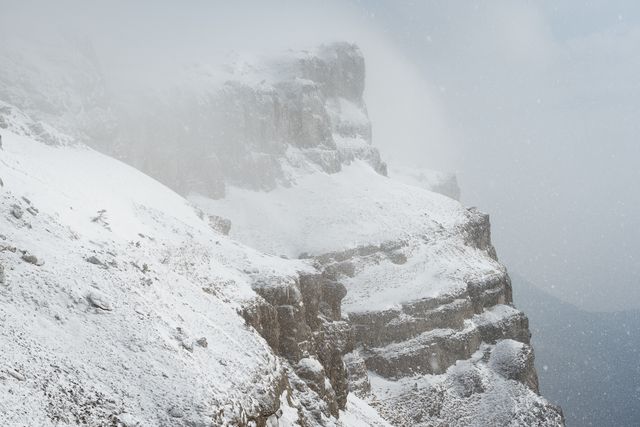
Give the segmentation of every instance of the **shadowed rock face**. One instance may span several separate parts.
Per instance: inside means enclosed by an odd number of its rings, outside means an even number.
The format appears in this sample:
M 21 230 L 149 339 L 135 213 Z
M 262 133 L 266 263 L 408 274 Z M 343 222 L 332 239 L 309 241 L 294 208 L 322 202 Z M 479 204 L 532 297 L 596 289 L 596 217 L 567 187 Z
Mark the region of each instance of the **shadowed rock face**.
M 488 255 L 497 260 L 497 254 L 491 242 L 491 236 L 489 215 L 485 214 L 474 208 L 469 208 L 471 221 L 461 231 L 465 239 L 465 241 L 469 246 L 486 251 Z M 509 289 L 511 287 L 509 282 Z
M 338 411 L 346 406 L 349 387 L 346 368 L 341 357 L 354 349 L 353 328 L 346 322 L 341 320 L 340 311 L 340 302 L 346 293 L 343 286 L 320 275 L 301 274 L 297 279 L 287 283 L 256 283 L 254 288 L 261 298 L 245 308 L 243 314 L 248 324 L 254 327 L 267 341 L 275 351 L 289 361 L 297 374 L 325 403 L 319 407 L 328 416 L 338 416 Z

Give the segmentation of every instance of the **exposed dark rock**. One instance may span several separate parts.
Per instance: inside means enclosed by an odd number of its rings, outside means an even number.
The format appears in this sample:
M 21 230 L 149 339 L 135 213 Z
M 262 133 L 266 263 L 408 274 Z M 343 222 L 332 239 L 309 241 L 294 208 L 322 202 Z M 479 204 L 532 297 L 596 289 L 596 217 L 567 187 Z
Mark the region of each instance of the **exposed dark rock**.
M 469 318 L 473 314 L 472 303 L 465 293 L 425 299 L 404 304 L 400 310 L 390 310 L 379 312 L 350 313 L 349 318 L 354 327 L 358 341 L 369 346 L 377 346 L 384 345 L 394 342 L 400 342 L 415 336 L 423 332 L 439 328 L 461 328 L 465 319 Z
M 348 375 L 341 356 L 354 349 L 353 330 L 349 324 L 341 320 L 340 303 L 346 293 L 344 286 L 331 280 L 320 274 L 300 274 L 296 280 L 273 283 L 257 282 L 253 288 L 263 299 L 247 304 L 242 313 L 248 324 L 254 327 L 278 353 L 282 355 L 296 367 L 296 372 L 308 382 L 313 382 L 309 385 L 325 402 L 329 412 L 335 415 L 339 409 L 344 409 L 348 392 Z M 309 373 L 308 368 L 313 365 L 322 369 L 322 381 Z M 325 376 L 331 386 L 329 390 L 325 386 Z M 317 361 L 312 364 L 309 360 Z
M 295 371 L 298 376 L 305 381 L 308 386 L 323 400 L 328 403 L 329 411 L 333 416 L 338 416 L 339 407 L 335 392 L 331 386 L 326 386 L 328 385 L 325 378 L 327 375 L 321 363 L 317 360 L 313 358 L 302 358 L 295 366 Z
M 94 255 L 93 255 L 86 258 L 86 261 L 92 264 L 100 266 L 104 266 L 104 263 Z
M 248 303 L 243 307 L 242 314 L 247 324 L 253 327 L 267 342 L 276 353 L 280 353 L 280 346 L 279 342 L 280 336 L 280 327 L 278 321 L 278 316 L 276 308 L 259 295 L 257 298 Z
M 479 347 L 482 340 L 479 332 L 475 329 L 456 331 L 448 329 L 439 329 L 427 332 L 404 342 L 391 344 L 385 347 L 366 350 L 366 361 L 368 368 L 385 377 L 392 378 L 417 374 L 439 374 L 443 373 L 458 360 L 468 359 Z
M 502 339 L 509 338 L 526 344 L 530 343 L 531 334 L 529 330 L 528 318 L 521 311 L 516 311 L 512 314 L 501 318 L 497 320 L 488 320 L 480 316 L 476 316 L 472 319 L 477 323 L 477 328 L 481 335 L 484 342 L 490 343 L 494 343 Z
M 323 279 L 322 281 L 321 290 L 322 299 L 321 304 L 322 313 L 327 317 L 333 320 L 340 320 L 342 316 L 341 313 L 341 301 L 346 295 L 347 291 L 343 284 L 335 281 Z
M 471 280 L 467 282 L 467 288 L 469 296 L 473 304 L 474 311 L 479 314 L 484 308 L 493 306 L 497 304 L 510 304 L 512 301 L 512 290 L 511 281 L 508 274 L 504 273 L 497 274 L 479 279 Z
M 371 391 L 371 385 L 369 380 L 367 367 L 365 361 L 361 356 L 358 351 L 354 351 L 345 355 L 343 359 L 348 375 L 349 387 L 349 391 L 354 393 L 357 396 L 361 398 L 369 398 Z
M 324 323 L 321 333 L 315 334 L 316 342 L 316 352 L 320 361 L 324 368 L 328 379 L 335 393 L 335 397 L 339 408 L 343 408 L 346 406 L 347 396 L 349 389 L 347 369 L 343 361 L 343 355 L 350 352 L 354 349 L 355 342 L 352 327 L 347 322 L 341 321 L 328 321 Z
M 305 57 L 300 60 L 302 72 L 302 77 L 319 83 L 322 87 L 323 92 L 329 97 L 339 96 L 355 102 L 361 102 L 365 84 L 365 67 L 364 58 L 358 47 L 353 44 L 341 42 L 322 46 L 318 50 L 318 54 Z
M 511 283 L 504 269 L 457 278 L 459 287 L 450 293 L 396 304 L 393 309 L 343 314 L 341 304 L 348 290 L 340 281 L 355 277 L 370 265 L 386 263 L 395 268 L 407 264 L 412 249 L 406 240 L 398 239 L 315 256 L 316 274 L 301 273 L 292 277 L 267 277 L 252 286 L 259 296 L 246 303 L 241 312 L 248 327 L 254 328 L 280 357 L 262 373 L 269 376 L 269 384 L 249 393 L 245 402 L 232 402 L 238 417 L 230 422 L 217 412 L 209 424 L 264 427 L 277 424 L 281 399 L 294 395 L 302 425 L 326 424 L 326 417 L 340 415 L 350 391 L 373 402 L 390 422 L 399 426 L 474 424 L 456 408 L 490 393 L 496 377 L 531 393 L 517 381 L 537 392 L 537 382 L 526 316 L 511 307 Z M 377 149 L 371 145 L 371 126 L 363 99 L 365 67 L 361 51 L 350 43 L 337 43 L 289 57 L 279 64 L 278 77 L 259 84 L 247 79 L 231 80 L 219 88 L 207 88 L 191 94 L 185 89 L 169 101 L 149 102 L 148 117 L 121 117 L 119 127 L 128 129 L 119 136 L 108 132 L 94 144 L 116 140 L 122 152 L 113 147 L 98 147 L 118 156 L 183 194 L 194 191 L 213 198 L 224 196 L 226 184 L 265 191 L 291 183 L 291 168 L 320 170 L 334 174 L 356 159 L 368 162 L 379 174 L 386 175 L 388 170 Z M 456 238 L 496 259 L 491 241 L 489 217 L 471 208 L 465 224 L 454 230 Z M 490 425 L 534 425 L 556 420 L 558 411 L 536 400 Z M 177 327 L 174 345 L 193 354 L 182 352 L 181 357 L 203 356 L 208 345 L 206 337 L 196 339 Z M 393 381 L 402 392 L 385 401 L 375 401 L 368 369 L 383 377 L 380 381 Z M 205 425 L 191 417 L 192 408 L 182 403 L 162 406 L 170 424 Z M 85 297 L 95 313 L 114 310 L 112 297 L 93 289 Z M 27 122 L 28 132 L 46 143 L 55 144 L 57 140 L 41 122 Z M 62 408 L 50 418 L 59 423 L 85 422 L 84 414 Z M 82 411 L 95 412 L 98 406 L 80 390 L 62 389 L 59 394 L 85 400 Z M 231 222 L 219 216 L 208 217 L 211 227 L 223 234 L 230 233 Z M 132 424 L 115 404 L 110 414 L 98 418 L 113 423 Z M 91 221 L 110 229 L 104 208 Z M 16 204 L 10 212 L 17 219 L 23 218 L 22 208 Z M 155 147 L 127 143 L 132 135 Z M 85 261 L 106 268 L 105 263 L 94 255 Z M 35 256 L 24 253 L 23 261 L 42 265 Z M 36 215 L 39 211 L 25 198 L 28 213 Z M 204 286 L 203 291 L 222 298 L 212 287 Z M 210 408 L 224 408 L 226 402 L 210 402 Z M 431 378 L 421 382 L 427 374 L 442 375 L 430 384 Z M 151 272 L 147 265 L 135 265 L 144 274 Z M 25 381 L 23 374 L 8 372 L 16 379 Z M 411 236 L 426 241 L 439 236 Z M 9 126 L 0 113 L 0 127 Z M 6 279 L 0 264 L 0 283 Z M 248 385 L 259 383 L 254 376 Z
M 270 386 L 267 390 L 261 390 L 261 393 L 256 396 L 257 401 L 252 408 L 246 409 L 246 423 L 238 423 L 238 425 L 249 427 L 253 425 L 257 427 L 268 427 L 274 424 L 281 415 L 280 404 L 280 397 L 291 388 L 288 378 L 283 371 Z
M 17 219 L 21 219 L 23 216 L 23 211 L 21 207 L 17 205 L 13 205 L 11 210 L 11 214 Z
M 229 235 L 230 230 L 232 225 L 230 220 L 216 215 L 209 215 L 209 225 L 215 230 L 219 232 L 224 235 Z
M 491 242 L 491 235 L 489 215 L 480 212 L 477 208 L 473 207 L 468 209 L 470 222 L 462 230 L 466 243 L 471 246 L 486 251 L 493 259 L 497 259 L 496 251 Z
M 355 274 L 355 266 L 353 262 L 347 261 L 340 262 L 336 262 L 326 266 L 324 270 L 325 275 L 330 278 L 336 279 L 342 275 L 349 277 L 353 277 Z
M 534 356 L 532 348 L 528 345 L 515 341 L 506 339 L 497 343 L 490 355 L 488 363 L 489 367 L 506 378 L 515 380 L 527 385 L 530 388 L 537 393 L 539 392 L 538 380 L 534 365 Z
M 44 261 L 40 260 L 34 255 L 26 253 L 22 255 L 21 259 L 26 262 L 37 266 L 42 266 L 44 263 Z

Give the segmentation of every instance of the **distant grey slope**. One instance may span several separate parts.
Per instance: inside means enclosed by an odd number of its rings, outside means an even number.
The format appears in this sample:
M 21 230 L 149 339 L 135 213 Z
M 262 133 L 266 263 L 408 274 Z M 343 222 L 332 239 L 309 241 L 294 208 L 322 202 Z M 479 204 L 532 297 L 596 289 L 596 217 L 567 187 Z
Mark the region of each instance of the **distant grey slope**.
M 593 313 L 581 310 L 548 294 L 515 273 L 513 277 L 514 296 L 516 303 L 529 315 L 536 355 L 536 363 L 540 377 L 541 393 L 562 405 L 569 426 L 637 426 L 640 422 L 640 311 L 634 311 Z

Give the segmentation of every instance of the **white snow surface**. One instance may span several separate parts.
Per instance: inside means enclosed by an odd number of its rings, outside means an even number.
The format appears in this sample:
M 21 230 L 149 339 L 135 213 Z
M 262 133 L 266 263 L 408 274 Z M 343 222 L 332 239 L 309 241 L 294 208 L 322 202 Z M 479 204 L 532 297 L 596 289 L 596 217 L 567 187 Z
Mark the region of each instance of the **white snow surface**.
M 268 253 L 295 258 L 304 253 L 317 255 L 391 241 L 404 241 L 403 248 L 399 250 L 408 261 L 399 265 L 386 258 L 362 259 L 356 267 L 356 276 L 340 278 L 349 291 L 343 302 L 344 312 L 352 312 L 396 308 L 400 303 L 455 291 L 466 286 L 465 281 L 475 277 L 501 273 L 505 268 L 485 253 L 464 243 L 459 229 L 469 221 L 469 211 L 453 199 L 379 175 L 365 162 L 355 161 L 335 175 L 321 172 L 299 176 L 292 187 L 281 187 L 269 192 L 261 192 L 231 187 L 224 199 L 215 200 L 195 195 L 189 198 L 205 211 L 226 217 L 232 220 L 231 237 Z
M 269 192 L 262 192 L 230 187 L 225 199 L 214 200 L 196 196 L 191 199 L 206 209 L 232 219 L 231 235 L 239 240 L 268 253 L 296 257 L 304 252 L 318 254 L 352 248 L 363 244 L 378 243 L 414 235 L 418 231 L 433 232 L 442 227 L 449 228 L 465 222 L 465 209 L 458 203 L 443 196 L 401 183 L 378 174 L 364 161 L 355 161 L 337 174 L 317 173 L 300 176 L 296 184 L 288 188 L 281 187 Z

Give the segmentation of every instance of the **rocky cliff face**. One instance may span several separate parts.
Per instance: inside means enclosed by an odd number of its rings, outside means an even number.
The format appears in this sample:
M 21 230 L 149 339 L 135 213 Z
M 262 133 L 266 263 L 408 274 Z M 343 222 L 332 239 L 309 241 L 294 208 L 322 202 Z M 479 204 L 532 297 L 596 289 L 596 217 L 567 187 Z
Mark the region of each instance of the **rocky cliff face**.
M 346 401 L 341 397 L 351 393 L 369 402 L 393 425 L 562 425 L 562 412 L 538 395 L 538 385 L 526 316 L 513 307 L 510 280 L 504 268 L 496 262 L 490 239 L 488 217 L 474 210 L 464 212 L 463 224 L 449 236 L 446 229 L 398 240 L 358 246 L 351 249 L 303 256 L 311 261 L 320 274 L 298 280 L 293 291 L 281 289 L 274 295 L 273 287 L 254 287 L 264 298 L 274 315 L 261 319 L 245 314 L 253 326 L 294 365 L 316 359 L 329 380 L 333 393 L 325 393 L 320 386 L 322 376 L 299 375 L 316 383 L 313 387 L 322 396 L 330 414 L 332 408 L 342 408 Z M 447 252 L 454 252 L 451 262 L 460 257 L 470 260 L 470 266 L 455 265 L 455 271 L 431 258 L 444 253 L 423 246 L 426 239 L 441 243 Z M 433 264 L 442 272 L 430 277 L 423 273 Z M 274 330 L 280 331 L 279 340 L 272 336 Z M 240 239 L 253 240 L 240 234 Z M 319 348 L 328 349 L 323 355 Z M 268 238 L 275 239 L 277 231 Z
M 381 174 L 386 174 L 386 165 L 381 161 L 379 153 L 371 144 L 371 127 L 363 100 L 365 72 L 363 58 L 357 46 L 341 43 L 322 47 L 314 51 L 289 53 L 279 58 L 247 63 L 237 59 L 222 75 L 201 70 L 191 70 L 186 82 L 170 90 L 170 94 L 154 98 L 147 115 L 140 117 L 138 112 L 123 115 L 120 120 L 124 125 L 111 150 L 121 158 L 150 174 L 183 194 L 193 191 L 215 198 L 223 197 L 227 184 L 259 190 L 271 190 L 280 185 L 291 185 L 301 170 L 335 173 L 355 159 L 364 159 Z M 147 142 L 139 144 L 133 138 Z
M 335 175 L 299 175 L 292 184 L 262 195 L 232 186 L 224 199 L 217 201 L 196 197 L 192 200 L 204 209 L 232 219 L 232 237 L 266 252 L 310 260 L 318 271 L 312 280 L 300 278 L 293 291 L 267 292 L 262 284 L 255 287 L 275 315 L 269 317 L 270 327 L 250 315 L 249 321 L 294 365 L 317 359 L 334 391 L 327 394 L 319 384 L 321 376 L 301 375 L 313 382 L 330 409 L 343 407 L 348 391 L 370 402 L 393 425 L 562 425 L 562 412 L 539 396 L 527 317 L 513 306 L 510 280 L 491 243 L 489 217 L 474 209 L 465 209 L 452 200 L 423 192 L 424 187 L 458 198 L 459 192 L 454 178 L 427 172 L 429 180 L 416 179 L 426 175 L 406 172 L 399 181 L 372 175 L 353 157 L 356 162 Z M 305 75 L 327 83 L 319 87 L 326 98 L 340 93 L 340 101 L 361 105 L 363 67 L 349 55 L 345 65 L 313 66 L 322 70 Z M 344 110 L 334 110 L 326 127 L 336 139 L 370 136 L 369 124 L 355 130 L 344 124 L 352 117 Z M 344 45 L 322 48 L 323 55 L 310 63 L 322 64 L 326 56 L 343 60 Z M 279 340 L 269 336 L 274 329 L 282 331 Z M 318 348 L 329 349 L 330 358 Z M 333 149 L 340 158 L 340 146 Z
M 365 82 L 364 60 L 357 46 L 341 43 L 255 62 L 233 64 L 222 78 L 201 72 L 170 90 L 172 97 L 153 95 L 145 111 L 110 110 L 108 123 L 117 123 L 114 133 L 74 123 L 72 114 L 21 109 L 29 99 L 27 89 L 0 106 L 0 122 L 6 142 L 3 154 L 0 250 L 0 317 L 6 326 L 0 337 L 3 350 L 0 411 L 2 424 L 139 426 L 144 425 L 208 426 L 493 425 L 563 425 L 562 412 L 539 395 L 527 317 L 513 306 L 511 283 L 491 244 L 489 216 L 425 188 L 457 196 L 457 185 L 451 178 L 432 180 L 392 179 L 372 142 L 372 133 L 362 96 Z M 128 162 L 184 194 L 191 192 L 190 204 L 156 182 L 114 160 L 76 144 L 81 139 Z M 5 95 L 15 76 L 1 73 Z M 86 108 L 95 119 L 107 110 Z

